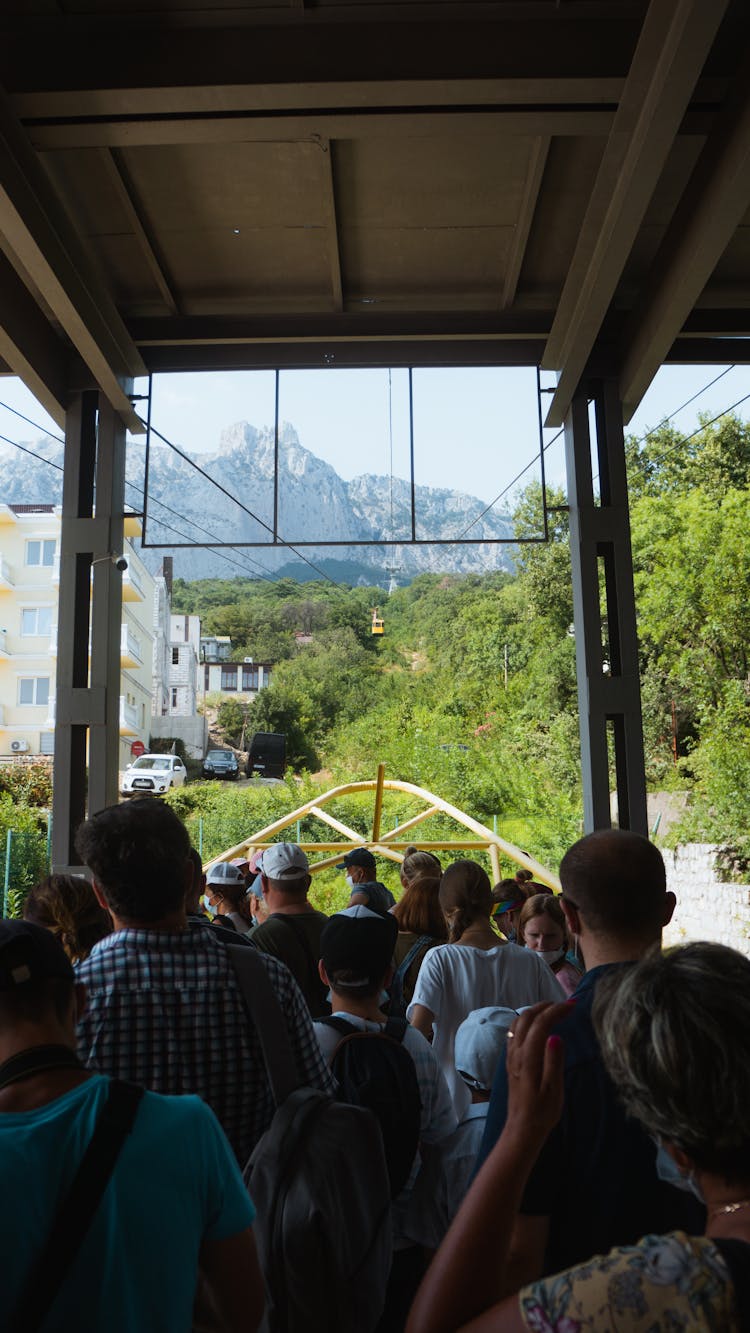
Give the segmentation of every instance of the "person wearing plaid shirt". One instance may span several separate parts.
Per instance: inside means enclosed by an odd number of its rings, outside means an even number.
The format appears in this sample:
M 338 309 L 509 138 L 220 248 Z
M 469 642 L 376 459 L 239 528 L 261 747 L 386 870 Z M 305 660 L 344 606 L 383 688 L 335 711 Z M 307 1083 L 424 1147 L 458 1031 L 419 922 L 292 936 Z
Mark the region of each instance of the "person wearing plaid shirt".
M 240 1163 L 244 1164 L 273 1116 L 274 1106 L 256 1032 L 246 1011 L 225 945 L 205 930 L 188 927 L 183 899 L 191 876 L 188 833 L 173 811 L 151 797 L 103 810 L 79 828 L 77 850 L 94 875 L 94 891 L 113 917 L 116 932 L 102 940 L 77 967 L 77 979 L 86 986 L 87 1004 L 78 1026 L 78 1053 L 88 1066 L 109 1075 L 139 1083 L 158 1093 L 197 1093 L 211 1106 L 225 1131 Z M 273 957 L 259 953 L 281 1005 L 303 1084 L 333 1093 L 335 1084 L 322 1056 L 301 991 L 287 968 Z

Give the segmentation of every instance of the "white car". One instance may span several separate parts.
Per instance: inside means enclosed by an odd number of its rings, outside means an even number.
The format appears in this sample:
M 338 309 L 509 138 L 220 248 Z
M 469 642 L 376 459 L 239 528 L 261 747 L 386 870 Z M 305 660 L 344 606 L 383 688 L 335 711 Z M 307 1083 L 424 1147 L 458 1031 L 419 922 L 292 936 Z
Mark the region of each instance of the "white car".
M 186 770 L 182 760 L 178 756 L 169 754 L 146 754 L 137 758 L 133 763 L 129 764 L 121 779 L 120 790 L 121 796 L 127 796 L 151 794 L 162 794 L 174 787 L 183 785 L 186 779 Z

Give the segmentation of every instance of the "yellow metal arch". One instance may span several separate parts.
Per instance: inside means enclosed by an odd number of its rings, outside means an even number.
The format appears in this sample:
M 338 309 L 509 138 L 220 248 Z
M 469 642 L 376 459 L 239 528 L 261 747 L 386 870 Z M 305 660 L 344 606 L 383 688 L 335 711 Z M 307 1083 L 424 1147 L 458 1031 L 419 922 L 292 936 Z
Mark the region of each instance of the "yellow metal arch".
M 401 864 L 407 846 L 413 844 L 430 851 L 483 851 L 488 855 L 494 881 L 501 879 L 500 853 L 530 871 L 535 879 L 560 892 L 560 881 L 554 873 L 457 807 L 428 791 L 411 783 L 385 779 L 385 765 L 380 763 L 376 779 L 337 786 L 256 832 L 212 861 L 227 860 L 262 850 L 276 840 L 275 835 L 305 817 L 316 817 L 346 840 L 299 844 L 306 853 L 330 853 L 310 865 L 312 875 L 339 862 L 344 854 L 354 847 L 364 847 L 376 854 Z M 375 796 L 371 836 L 366 838 L 329 814 L 323 807 L 341 796 L 373 790 Z M 396 791 L 412 795 L 426 802 L 426 808 L 400 826 L 386 833 L 380 833 L 385 791 Z M 448 841 L 420 841 L 402 836 L 408 831 L 439 812 L 447 815 L 473 834 L 473 838 Z

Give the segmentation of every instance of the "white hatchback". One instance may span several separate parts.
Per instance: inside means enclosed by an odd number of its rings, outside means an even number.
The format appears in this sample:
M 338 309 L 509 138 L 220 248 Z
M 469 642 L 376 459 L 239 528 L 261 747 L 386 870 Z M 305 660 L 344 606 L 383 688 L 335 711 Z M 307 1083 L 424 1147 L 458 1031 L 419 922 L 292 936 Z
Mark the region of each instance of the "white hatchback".
M 144 754 L 128 765 L 121 779 L 120 790 L 121 796 L 130 796 L 152 794 L 162 794 L 174 787 L 183 785 L 186 779 L 186 770 L 183 762 L 178 756 L 169 754 Z

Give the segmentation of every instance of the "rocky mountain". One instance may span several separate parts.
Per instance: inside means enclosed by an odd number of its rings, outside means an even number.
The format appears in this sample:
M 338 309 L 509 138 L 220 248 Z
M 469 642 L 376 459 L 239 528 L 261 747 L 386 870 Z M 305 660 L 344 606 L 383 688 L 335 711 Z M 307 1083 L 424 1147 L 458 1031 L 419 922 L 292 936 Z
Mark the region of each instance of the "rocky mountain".
M 488 544 L 409 546 L 403 544 L 411 535 L 410 485 L 402 479 L 364 474 L 346 482 L 327 463 L 302 446 L 294 428 L 286 422 L 279 433 L 279 477 L 276 500 L 278 541 L 273 544 L 275 449 L 273 430 L 239 422 L 223 430 L 216 453 L 181 456 L 152 438 L 149 459 L 149 500 L 143 559 L 155 570 L 166 553 L 174 556 L 175 574 L 187 579 L 231 574 L 268 572 L 302 578 L 316 578 L 303 556 L 334 578 L 377 583 L 392 574 L 403 583 L 421 572 L 476 572 L 513 566 L 509 547 Z M 484 510 L 486 502 L 461 492 L 418 485 L 415 490 L 416 534 L 421 541 L 457 538 L 472 524 L 469 535 L 476 538 L 513 538 L 509 514 Z M 0 499 L 7 503 L 60 503 L 63 474 L 50 464 L 62 465 L 63 448 L 47 437 L 29 446 L 45 463 L 7 445 L 0 445 Z M 142 508 L 145 460 L 144 440 L 129 442 L 126 501 L 135 511 Z M 235 543 L 262 541 L 266 548 L 236 548 Z M 300 541 L 321 542 L 321 546 L 299 547 L 299 556 L 291 548 Z M 385 547 L 356 546 L 351 542 L 388 541 Z M 222 554 L 206 547 L 217 540 L 227 544 Z M 184 549 L 188 542 L 207 544 Z

